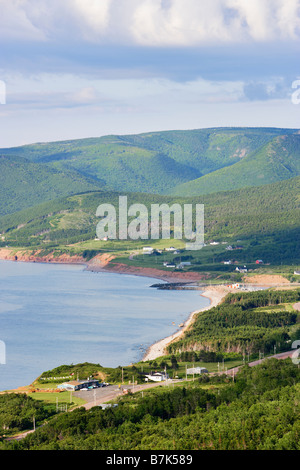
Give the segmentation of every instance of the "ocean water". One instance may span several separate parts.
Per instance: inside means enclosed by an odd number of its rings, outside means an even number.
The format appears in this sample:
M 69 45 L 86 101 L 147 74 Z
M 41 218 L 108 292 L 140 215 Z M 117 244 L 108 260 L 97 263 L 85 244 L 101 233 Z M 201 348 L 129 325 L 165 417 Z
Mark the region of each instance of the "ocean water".
M 152 344 L 178 330 L 178 325 L 186 320 L 191 312 L 209 305 L 209 299 L 200 296 L 201 292 L 192 290 L 182 291 L 158 290 L 149 286 L 159 282 L 155 279 L 112 273 L 94 273 L 85 271 L 83 266 L 46 264 L 0 261 L 0 391 L 7 390 L 29 384 L 43 372 L 63 364 L 74 364 L 84 362 L 93 362 L 108 367 L 126 366 L 142 358 L 146 349 Z

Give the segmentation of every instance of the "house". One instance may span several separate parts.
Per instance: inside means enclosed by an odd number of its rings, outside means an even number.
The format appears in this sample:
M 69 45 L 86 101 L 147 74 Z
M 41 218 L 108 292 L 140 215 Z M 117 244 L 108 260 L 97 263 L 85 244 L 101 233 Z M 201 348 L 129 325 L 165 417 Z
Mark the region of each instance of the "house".
M 144 247 L 143 248 L 143 253 L 146 254 L 153 254 L 154 250 L 152 247 L 148 246 Z
M 176 267 L 178 269 L 183 269 L 184 267 L 191 266 L 191 262 L 183 262 L 179 263 Z
M 152 374 L 150 374 L 145 376 L 145 381 L 152 380 L 150 381 L 159 382 L 164 381 L 169 379 L 169 375 L 163 372 L 156 372 Z
M 77 381 L 72 381 L 63 383 L 58 386 L 59 389 L 62 389 L 70 391 L 78 391 L 84 389 L 89 389 L 96 388 L 100 387 L 100 384 L 98 380 L 93 380 L 81 381 L 75 380 Z
M 233 249 L 234 248 L 230 245 L 229 244 L 226 248 L 227 251 L 232 251 Z
M 247 269 L 245 265 L 243 268 L 236 267 L 236 271 L 242 273 L 247 273 L 248 270 Z
M 263 264 L 263 261 L 261 260 L 256 260 L 256 264 Z
M 231 265 L 232 263 L 232 261 L 228 260 L 227 260 L 222 263 L 225 265 Z
M 176 265 L 174 264 L 164 263 L 164 266 L 167 268 L 176 268 Z
M 294 271 L 294 275 L 300 275 L 300 271 L 296 271 L 298 270 Z
M 200 367 L 193 367 L 195 368 L 190 368 L 186 370 L 187 375 L 201 374 L 208 373 L 208 370 L 206 368 Z
M 168 247 L 170 248 L 166 248 L 166 251 L 173 252 L 177 250 L 173 247 Z

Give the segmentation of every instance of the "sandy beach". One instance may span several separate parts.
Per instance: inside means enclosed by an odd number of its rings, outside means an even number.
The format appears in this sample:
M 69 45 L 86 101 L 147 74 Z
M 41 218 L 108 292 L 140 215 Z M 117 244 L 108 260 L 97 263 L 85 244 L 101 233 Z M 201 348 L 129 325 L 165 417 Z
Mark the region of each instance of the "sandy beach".
M 194 320 L 196 314 L 203 312 L 212 308 L 218 305 L 230 291 L 230 289 L 224 286 L 209 286 L 199 295 L 209 298 L 211 302 L 209 306 L 203 308 L 195 311 L 191 313 L 189 317 L 186 321 L 181 329 L 172 335 L 161 340 L 160 340 L 152 345 L 150 347 L 143 358 L 143 361 L 147 361 L 156 359 L 161 356 L 165 355 L 165 350 L 168 345 L 175 340 L 178 340 L 184 333 L 192 324 Z

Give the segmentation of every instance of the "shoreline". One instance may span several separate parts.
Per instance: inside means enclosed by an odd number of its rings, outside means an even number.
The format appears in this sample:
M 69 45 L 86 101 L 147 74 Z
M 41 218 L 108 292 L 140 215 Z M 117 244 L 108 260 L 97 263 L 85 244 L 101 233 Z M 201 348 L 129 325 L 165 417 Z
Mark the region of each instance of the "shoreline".
M 165 350 L 168 345 L 171 344 L 174 340 L 178 340 L 187 330 L 193 323 L 197 314 L 209 310 L 214 307 L 220 304 L 222 301 L 230 291 L 229 289 L 224 286 L 218 285 L 220 286 L 214 286 L 206 287 L 200 295 L 200 296 L 209 298 L 210 304 L 206 307 L 204 307 L 191 313 L 181 329 L 169 336 L 158 341 L 150 346 L 145 354 L 142 359 L 142 363 L 143 362 L 156 359 L 166 354 Z
M 142 277 L 159 280 L 168 283 L 186 283 L 199 282 L 203 283 L 197 287 L 202 291 L 200 296 L 208 298 L 210 302 L 209 306 L 191 312 L 181 328 L 173 334 L 165 338 L 161 339 L 150 345 L 141 360 L 143 362 L 156 359 L 166 354 L 165 350 L 169 344 L 183 336 L 186 331 L 193 324 L 196 314 L 209 310 L 221 303 L 227 294 L 233 290 L 228 287 L 221 284 L 213 286 L 207 285 L 205 276 L 195 272 L 167 272 L 154 268 L 146 268 L 132 267 L 125 264 L 115 263 L 109 263 L 115 258 L 107 254 L 99 255 L 89 261 L 84 260 L 82 257 L 78 256 L 73 257 L 64 255 L 56 258 L 50 255 L 43 257 L 32 255 L 27 256 L 20 252 L 8 248 L 4 249 L 0 249 L 0 260 L 19 262 L 54 264 L 79 265 L 83 266 L 83 270 L 96 273 L 106 273 L 123 274 Z M 252 286 L 257 288 L 255 281 Z M 273 284 L 267 287 L 275 287 Z M 252 284 L 246 283 L 250 286 Z

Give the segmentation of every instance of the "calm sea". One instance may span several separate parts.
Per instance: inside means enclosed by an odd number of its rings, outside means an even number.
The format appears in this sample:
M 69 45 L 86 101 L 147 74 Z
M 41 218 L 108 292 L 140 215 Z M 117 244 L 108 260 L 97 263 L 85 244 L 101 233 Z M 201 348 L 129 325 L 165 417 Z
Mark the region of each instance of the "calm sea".
M 142 358 L 146 349 L 155 342 L 176 332 L 179 324 L 186 320 L 192 311 L 209 305 L 209 300 L 201 296 L 199 291 L 178 291 L 158 290 L 149 286 L 159 281 L 155 279 L 109 273 L 94 273 L 85 271 L 83 266 L 56 265 L 0 261 L 0 341 L 4 342 L 6 349 L 4 364 L 0 364 L 0 391 L 6 390 L 29 384 L 43 372 L 63 364 L 74 364 L 82 362 L 93 362 L 109 367 L 125 366 Z

